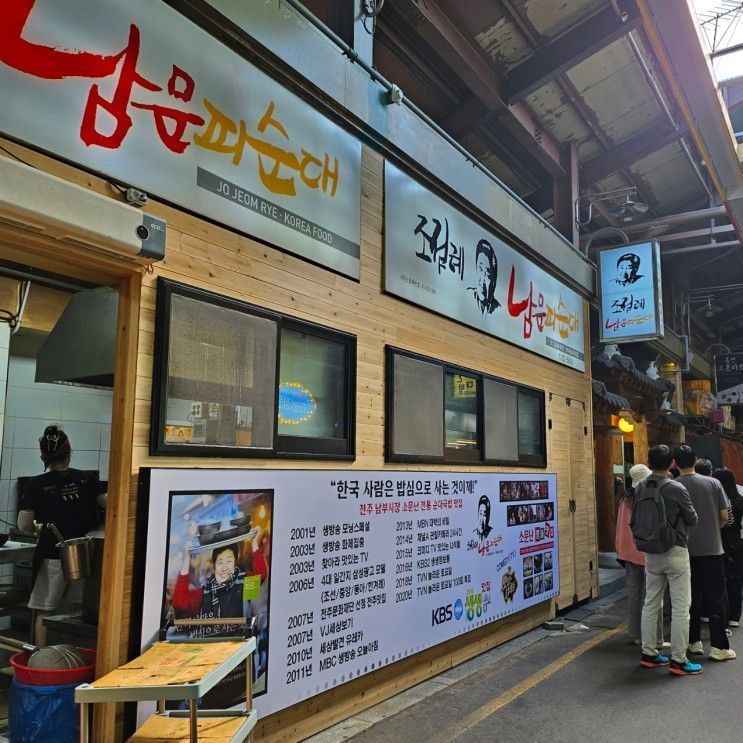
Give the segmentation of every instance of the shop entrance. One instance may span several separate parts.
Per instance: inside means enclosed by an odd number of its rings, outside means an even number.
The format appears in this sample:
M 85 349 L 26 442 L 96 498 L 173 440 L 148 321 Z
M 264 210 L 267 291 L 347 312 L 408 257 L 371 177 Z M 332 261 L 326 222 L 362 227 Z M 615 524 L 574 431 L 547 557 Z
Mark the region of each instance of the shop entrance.
M 118 294 L 116 290 L 37 271 L 7 261 L 0 266 L 1 355 L 0 395 L 4 400 L 0 457 L 0 525 L 6 535 L 16 522 L 19 501 L 29 479 L 45 471 L 39 455 L 39 438 L 48 425 L 61 425 L 73 449 L 70 467 L 91 473 L 91 477 L 105 483 L 108 479 Z M 100 564 L 103 552 L 103 510 L 99 511 L 94 531 L 97 541 L 94 575 L 87 582 L 74 584 L 43 625 L 48 628 L 48 642 L 70 642 L 86 646 L 95 644 L 100 590 Z M 23 640 L 41 641 L 33 633 L 33 615 L 24 609 L 32 576 L 31 561 L 27 559 L 27 550 L 16 551 L 6 547 L 0 558 L 6 560 L 0 567 L 0 585 L 6 586 L 2 630 L 23 634 L 29 619 L 30 628 Z M 22 539 L 13 535 L 12 544 Z
M 89 637 L 76 639 L 74 644 L 91 646 L 96 643 L 96 621 L 102 629 L 97 633 L 98 673 L 118 665 L 126 654 L 127 630 L 121 618 L 127 616 L 125 564 L 115 556 L 125 554 L 130 502 L 133 413 L 142 266 L 51 239 L 37 238 L 0 222 L 0 304 L 5 318 L 21 316 L 17 333 L 7 322 L 0 324 L 0 416 L 4 428 L 0 467 L 0 518 L 13 524 L 16 519 L 18 488 L 23 478 L 43 472 L 37 444 L 45 423 L 60 423 L 69 435 L 73 452 L 70 467 L 98 471 L 100 478 L 108 483 L 103 547 L 98 550 L 98 575 L 77 599 L 80 618 Z M 73 320 L 57 340 L 52 331 L 59 323 L 67 324 L 65 309 L 76 305 L 88 334 L 82 348 L 66 339 L 76 334 Z M 2 581 L 21 585 L 30 581 L 30 567 L 18 568 L 11 564 L 3 568 Z M 42 363 L 44 345 L 50 341 L 58 359 Z M 30 640 L 30 613 L 26 611 L 26 627 L 20 626 L 21 639 Z M 94 345 L 104 325 L 109 330 L 104 347 Z M 96 722 L 97 729 L 113 725 L 104 712 Z M 99 600 L 96 583 L 118 587 L 103 593 Z M 88 349 L 91 363 L 79 364 Z M 48 641 L 57 641 L 50 632 Z M 0 524 L 0 532 L 10 528 Z M 98 363 L 105 358 L 105 369 Z

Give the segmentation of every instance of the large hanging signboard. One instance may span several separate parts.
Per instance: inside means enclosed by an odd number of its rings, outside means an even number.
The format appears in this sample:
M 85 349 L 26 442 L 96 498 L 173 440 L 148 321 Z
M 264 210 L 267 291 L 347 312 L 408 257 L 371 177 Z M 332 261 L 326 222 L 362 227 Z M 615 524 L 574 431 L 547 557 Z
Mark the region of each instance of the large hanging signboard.
M 629 342 L 664 338 L 664 327 L 661 291 L 660 256 L 658 243 L 648 242 L 603 250 L 599 252 L 598 274 L 600 301 L 600 341 L 604 343 Z
M 16 0 L 0 4 L 0 86 L 4 103 L 0 108 L 0 130 L 4 133 L 256 237 L 348 276 L 359 277 L 360 211 L 360 143 L 160 0 L 129 3 L 112 0 Z
M 281 471 L 154 469 L 142 471 L 141 519 L 136 550 L 145 570 L 140 599 L 132 605 L 142 607 L 140 645 L 145 649 L 170 619 L 255 617 L 259 634 L 254 664 L 256 703 L 260 716 L 271 713 L 415 653 L 559 595 L 556 475 L 496 474 L 396 471 Z M 235 706 L 244 698 L 245 680 L 236 676 L 210 693 L 209 706 Z M 170 635 L 210 636 L 220 628 L 198 626 L 169 629 Z
M 385 162 L 385 291 L 575 369 L 585 371 L 584 348 L 583 306 L 581 297 L 529 261 L 515 250 L 393 166 Z
M 723 405 L 743 405 L 743 354 L 736 353 L 715 355 L 714 359 L 715 373 L 715 387 L 717 403 Z

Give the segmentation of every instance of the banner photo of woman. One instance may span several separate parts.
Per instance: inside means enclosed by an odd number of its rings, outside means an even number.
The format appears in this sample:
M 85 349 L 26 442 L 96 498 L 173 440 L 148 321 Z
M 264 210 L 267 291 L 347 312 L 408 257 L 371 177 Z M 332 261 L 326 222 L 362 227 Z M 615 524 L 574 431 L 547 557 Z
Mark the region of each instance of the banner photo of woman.
M 167 638 L 183 637 L 198 638 L 237 636 L 244 633 L 244 623 L 227 624 L 221 623 L 209 624 L 208 620 L 238 619 L 256 623 L 257 650 L 253 657 L 253 687 L 255 696 L 265 693 L 268 662 L 268 633 L 273 491 L 269 490 L 171 492 L 167 527 L 168 539 L 162 601 L 162 626 L 173 620 L 207 620 L 206 624 L 170 626 Z M 203 706 L 214 705 L 224 708 L 240 704 L 244 699 L 245 689 L 244 668 L 240 667 L 202 700 Z

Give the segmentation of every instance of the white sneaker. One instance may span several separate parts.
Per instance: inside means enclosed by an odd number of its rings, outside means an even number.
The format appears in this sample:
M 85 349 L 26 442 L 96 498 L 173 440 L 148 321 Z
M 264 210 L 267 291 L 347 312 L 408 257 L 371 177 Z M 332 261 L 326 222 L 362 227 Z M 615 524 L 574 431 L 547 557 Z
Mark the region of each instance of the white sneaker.
M 721 649 L 712 647 L 709 654 L 708 659 L 718 661 L 731 660 L 736 658 L 736 652 L 731 649 Z
M 735 628 L 740 627 L 740 622 L 735 620 L 729 620 L 728 623 L 729 626 Z
M 688 652 L 692 654 L 703 655 L 705 651 L 701 640 L 696 642 L 688 644 Z
M 732 637 L 732 630 L 731 630 L 728 628 L 726 628 L 725 631 L 726 636 L 730 637 L 731 635 Z
M 672 647 L 671 642 L 667 641 L 660 641 L 656 646 L 658 650 L 668 649 Z

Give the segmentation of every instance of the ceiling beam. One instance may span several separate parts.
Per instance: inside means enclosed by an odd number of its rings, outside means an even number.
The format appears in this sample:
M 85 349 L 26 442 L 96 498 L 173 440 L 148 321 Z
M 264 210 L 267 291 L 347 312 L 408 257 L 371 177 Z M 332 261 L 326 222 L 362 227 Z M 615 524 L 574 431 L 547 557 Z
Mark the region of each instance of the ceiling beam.
M 734 231 L 735 227 L 731 224 L 724 225 L 677 233 L 665 234 L 654 238 L 655 241 L 663 243 L 663 242 L 678 241 L 687 239 L 711 236 L 726 232 Z
M 405 18 L 410 16 L 404 11 L 412 5 L 418 12 L 423 22 L 416 24 L 416 30 L 459 76 L 468 88 L 480 98 L 518 142 L 528 148 L 531 155 L 548 174 L 559 177 L 565 173 L 561 160 L 560 144 L 541 125 L 536 116 L 522 102 L 508 106 L 501 96 L 503 80 L 491 65 L 481 49 L 473 45 L 435 0 L 389 0 L 390 4 L 398 9 Z
M 585 182 L 595 183 L 670 144 L 679 140 L 688 134 L 688 130 L 685 126 L 676 131 L 665 129 L 660 129 L 655 125 L 649 129 L 645 130 L 607 151 L 584 162 L 581 166 L 581 171 Z
M 692 252 L 696 252 L 704 250 L 710 250 L 720 248 L 740 247 L 741 243 L 737 240 L 731 240 L 733 241 L 716 242 L 698 245 L 688 246 L 677 248 L 672 248 L 667 250 L 663 250 L 663 256 L 672 257 Z
M 604 150 L 609 151 L 614 147 L 613 142 L 603 130 L 601 124 L 593 111 L 586 103 L 568 76 L 564 74 L 556 76 L 556 81 L 565 93 L 571 103 Z M 510 0 L 500 0 L 509 17 L 532 47 L 539 50 L 542 39 L 527 16 L 523 6 L 517 6 Z M 636 186 L 638 195 L 658 213 L 658 205 L 649 199 L 649 194 L 643 194 L 641 190 L 637 185 L 635 177 L 625 168 L 620 171 L 628 182 Z M 609 214 L 605 206 L 599 200 L 595 205 L 597 210 L 609 225 L 615 225 L 615 221 Z M 582 189 L 589 195 L 593 195 L 592 189 Z
M 625 15 L 619 17 L 611 6 L 605 8 L 550 42 L 537 49 L 532 56 L 509 71 L 508 78 L 503 89 L 503 99 L 510 104 L 523 99 L 563 73 L 573 68 L 613 42 L 627 34 L 641 23 L 641 17 L 633 2 Z

